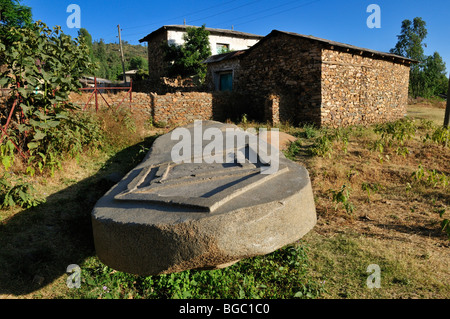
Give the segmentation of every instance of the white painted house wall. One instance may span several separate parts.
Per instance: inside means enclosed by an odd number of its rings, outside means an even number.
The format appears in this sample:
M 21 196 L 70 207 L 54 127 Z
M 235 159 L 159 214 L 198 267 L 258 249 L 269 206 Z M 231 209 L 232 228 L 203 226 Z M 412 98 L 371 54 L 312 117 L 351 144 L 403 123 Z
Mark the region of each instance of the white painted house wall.
M 214 35 L 210 35 L 209 38 L 211 49 L 212 55 L 219 54 L 218 50 L 218 44 L 227 44 L 230 50 L 234 51 L 241 50 L 245 50 L 251 47 L 256 44 L 260 40 L 254 39 L 247 39 L 228 36 Z M 169 30 L 167 33 L 167 40 L 170 45 L 176 44 L 177 45 L 182 45 L 184 42 L 184 38 L 185 32 L 181 31 L 175 31 Z

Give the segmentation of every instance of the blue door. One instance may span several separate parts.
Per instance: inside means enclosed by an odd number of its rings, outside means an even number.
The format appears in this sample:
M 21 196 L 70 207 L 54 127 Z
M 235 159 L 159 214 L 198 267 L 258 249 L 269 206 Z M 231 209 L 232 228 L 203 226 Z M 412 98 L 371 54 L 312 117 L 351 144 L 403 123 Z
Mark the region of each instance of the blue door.
M 220 91 L 232 91 L 233 84 L 232 81 L 232 72 L 228 72 L 230 73 L 224 73 L 220 74 Z

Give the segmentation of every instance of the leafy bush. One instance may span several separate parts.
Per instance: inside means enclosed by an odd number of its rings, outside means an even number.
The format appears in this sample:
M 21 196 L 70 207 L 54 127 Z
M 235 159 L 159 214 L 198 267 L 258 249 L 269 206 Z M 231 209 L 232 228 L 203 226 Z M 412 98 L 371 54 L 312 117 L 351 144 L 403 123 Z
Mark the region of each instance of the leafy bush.
M 375 125 L 374 132 L 380 135 L 382 140 L 386 141 L 386 145 L 391 146 L 396 142 L 403 146 L 406 140 L 410 140 L 415 136 L 417 129 L 417 125 L 415 121 L 410 119 L 406 119 L 398 121 Z
M 19 177 L 19 178 L 5 174 L 0 179 L 0 209 L 11 208 L 17 206 L 25 208 L 30 208 L 38 205 L 44 201 L 36 197 L 36 192 L 33 185 Z
M 340 203 L 345 210 L 348 214 L 354 213 L 353 212 L 355 208 L 353 204 L 349 201 L 351 188 L 347 187 L 348 186 L 344 184 L 339 190 L 333 190 L 331 189 L 329 190 L 332 195 L 332 200 L 335 204 L 336 203 L 335 208 L 336 212 Z
M 8 66 L 0 76 L 0 86 L 10 86 L 12 97 L 1 111 L 0 117 L 1 125 L 5 127 L 8 116 L 12 111 L 11 120 L 9 124 L 7 133 L 21 151 L 30 155 L 28 161 L 29 165 L 38 167 L 40 171 L 48 167 L 53 171 L 58 165 L 58 158 L 66 151 L 72 152 L 80 151 L 80 145 L 84 143 L 78 133 L 83 130 L 82 124 L 70 115 L 69 111 L 76 108 L 68 102 L 69 93 L 78 90 L 81 85 L 79 79 L 83 73 L 91 69 L 93 65 L 90 60 L 87 46 L 79 38 L 73 40 L 70 36 L 63 34 L 59 26 L 51 29 L 41 22 L 37 22 L 32 28 L 9 28 L 9 35 L 14 41 L 12 45 L 6 46 L 0 43 L 0 56 L 4 56 L 4 63 Z M 2 159 L 6 158 L 3 153 Z
M 323 135 L 316 139 L 311 149 L 311 154 L 314 156 L 319 156 L 323 157 L 327 155 L 329 156 L 327 157 L 331 157 L 331 153 L 333 148 L 333 141 L 331 136 L 327 134 L 323 134 Z

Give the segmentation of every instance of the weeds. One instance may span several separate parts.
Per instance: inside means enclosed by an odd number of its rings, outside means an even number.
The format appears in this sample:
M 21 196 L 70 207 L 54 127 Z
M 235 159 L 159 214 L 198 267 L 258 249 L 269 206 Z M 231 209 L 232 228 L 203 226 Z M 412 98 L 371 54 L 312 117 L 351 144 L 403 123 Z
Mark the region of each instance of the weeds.
M 438 173 L 435 169 L 431 170 L 427 170 L 421 165 L 419 165 L 417 170 L 412 173 L 411 176 L 412 181 L 418 184 L 425 184 L 426 186 L 430 186 L 434 188 L 441 186 L 444 189 L 448 187 L 449 183 L 449 177 L 444 173 Z
M 374 129 L 374 132 L 381 136 L 381 139 L 386 141 L 388 146 L 392 146 L 396 142 L 403 146 L 406 141 L 411 140 L 415 136 L 417 129 L 417 125 L 415 121 L 411 119 L 407 119 L 376 125 Z
M 18 206 L 25 208 L 29 208 L 34 207 L 45 201 L 36 197 L 36 192 L 32 184 L 20 178 L 9 176 L 9 174 L 5 174 L 4 176 L 0 178 L 0 209 L 12 208 Z
M 307 252 L 308 251 L 304 244 L 287 246 L 268 255 L 243 260 L 234 265 L 224 269 L 205 271 L 189 270 L 178 273 L 145 277 L 131 275 L 115 271 L 93 259 L 82 268 L 82 294 L 89 298 L 99 298 L 103 299 L 116 298 L 146 298 L 150 299 L 159 298 L 180 299 L 219 298 L 224 299 L 261 298 L 303 298 L 308 299 L 320 297 L 325 291 L 323 284 L 316 282 L 309 273 L 310 269 Z
M 438 211 L 440 218 L 443 218 L 440 225 L 441 225 L 441 227 L 442 231 L 446 233 L 448 237 L 449 241 L 450 239 L 450 220 L 446 218 L 444 218 L 444 215 L 446 213 L 446 209 L 444 208 L 443 208 Z
M 14 162 L 14 152 L 15 148 L 13 144 L 10 140 L 7 140 L 7 142 L 0 145 L 0 158 L 5 171 L 8 171 L 13 164 Z
M 435 129 L 430 138 L 432 141 L 436 143 L 445 146 L 443 147 L 447 147 L 449 146 L 450 136 L 450 129 L 447 127 L 439 127 Z
M 296 160 L 296 158 L 300 152 L 301 151 L 302 143 L 300 139 L 297 139 L 297 140 L 291 143 L 290 143 L 288 148 L 284 153 L 287 158 L 291 160 Z
M 310 151 L 312 156 L 318 156 L 323 157 L 327 156 L 331 159 L 331 153 L 333 149 L 333 142 L 331 138 L 328 134 L 323 134 L 323 135 L 318 138 L 317 138 Z
M 363 184 L 362 182 L 361 189 L 366 192 L 367 192 L 368 200 L 369 203 L 370 201 L 370 197 L 372 192 L 373 193 L 377 192 L 381 190 L 381 186 L 377 183 L 368 183 L 364 182 Z
M 334 190 L 330 189 L 329 191 L 332 195 L 332 200 L 335 204 L 335 211 L 337 211 L 340 204 L 344 208 L 347 213 L 348 214 L 352 214 L 355 208 L 353 204 L 349 201 L 351 188 L 344 184 L 339 190 Z

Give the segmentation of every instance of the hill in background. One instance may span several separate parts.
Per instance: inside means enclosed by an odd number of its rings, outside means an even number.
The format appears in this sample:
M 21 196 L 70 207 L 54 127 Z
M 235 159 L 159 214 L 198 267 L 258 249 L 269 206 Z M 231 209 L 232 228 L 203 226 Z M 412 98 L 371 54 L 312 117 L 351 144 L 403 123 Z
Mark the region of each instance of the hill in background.
M 92 42 L 92 55 L 94 60 L 98 66 L 98 70 L 92 75 L 103 78 L 115 81 L 116 80 L 122 80 L 122 67 L 120 49 L 120 45 L 117 43 L 106 43 L 102 40 Z M 133 45 L 124 41 L 122 42 L 124 53 L 125 67 L 126 71 L 131 70 L 148 70 L 147 51 L 147 47 L 140 45 Z

